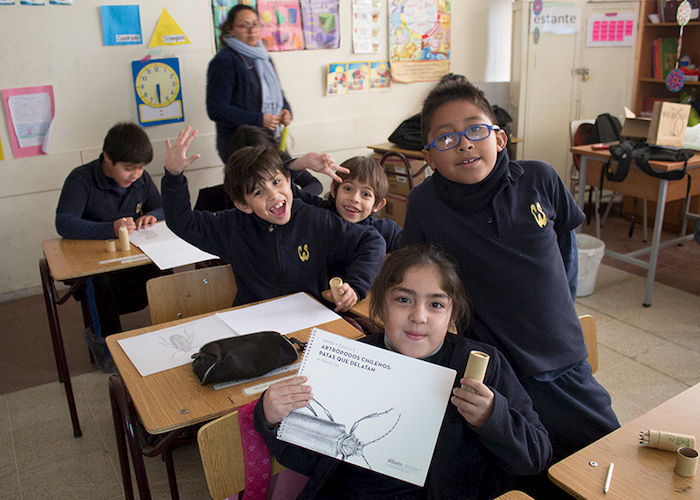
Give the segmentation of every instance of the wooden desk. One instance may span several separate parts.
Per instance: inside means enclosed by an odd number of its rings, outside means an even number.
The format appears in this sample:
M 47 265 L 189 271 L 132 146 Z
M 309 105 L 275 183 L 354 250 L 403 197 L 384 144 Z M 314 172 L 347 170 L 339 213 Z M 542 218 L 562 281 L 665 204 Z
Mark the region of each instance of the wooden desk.
M 82 436 L 77 414 L 63 342 L 57 306 L 62 304 L 84 287 L 87 278 L 107 272 L 150 264 L 151 260 L 133 244 L 128 252 L 107 252 L 105 240 L 70 240 L 58 238 L 43 241 L 42 245 L 45 257 L 40 260 L 39 265 L 43 291 L 59 380 L 64 385 L 75 438 Z M 71 286 L 63 296 L 59 297 L 55 287 L 55 281 L 68 282 Z M 86 301 L 81 301 L 84 323 L 87 328 L 91 323 Z
M 698 497 L 700 482 L 697 475 L 688 479 L 674 473 L 676 455 L 672 452 L 641 447 L 638 443 L 640 431 L 654 429 L 689 434 L 700 438 L 700 383 L 569 457 L 550 467 L 548 474 L 551 480 L 560 487 L 577 498 L 586 500 L 671 499 L 685 500 Z M 611 461 L 615 464 L 611 485 L 607 494 L 602 493 L 608 468 Z M 592 461 L 597 462 L 597 468 L 588 464 Z
M 210 385 L 202 386 L 195 377 L 190 364 L 142 377 L 118 343 L 119 340 L 199 319 L 215 313 L 211 313 L 108 336 L 107 344 L 119 374 L 110 377 L 110 397 L 125 495 L 127 500 L 134 500 L 127 446 L 127 441 L 141 500 L 150 500 L 151 496 L 142 455 L 154 456 L 162 453 L 165 458 L 172 498 L 178 498 L 177 487 L 170 449 L 170 445 L 187 427 L 212 420 L 230 412 L 260 397 L 260 393 L 247 395 L 242 391 L 246 388 L 288 376 L 289 372 L 222 389 L 217 391 Z M 363 335 L 347 322 L 341 319 L 317 326 L 323 329 L 350 338 L 358 338 Z M 137 421 L 131 410 L 132 404 L 149 434 L 167 434 L 157 445 L 144 446 L 136 434 Z M 310 333 L 310 328 L 289 334 L 295 338 L 306 342 Z
M 605 255 L 647 269 L 647 279 L 644 306 L 650 306 L 659 249 L 692 240 L 693 235 L 682 236 L 661 244 L 660 240 L 666 201 L 667 202 L 686 198 L 687 179 L 672 182 L 647 175 L 633 165 L 626 179 L 622 182 L 605 181 L 604 187 L 615 192 L 646 199 L 656 202 L 657 206 L 651 245 L 636 251 L 623 254 L 606 249 Z M 593 150 L 591 145 L 571 147 L 572 153 L 581 155 L 578 201 L 579 207 L 583 210 L 586 185 L 599 187 L 600 174 L 603 164 L 611 157 L 607 150 Z M 684 162 L 666 162 L 650 161 L 650 166 L 655 170 L 666 171 L 683 169 Z M 687 163 L 688 170 L 700 167 L 700 154 L 696 153 Z M 700 182 L 691 182 L 690 196 L 700 194 Z M 596 236 L 600 238 L 600 216 L 596 212 Z M 650 257 L 648 262 L 637 258 L 648 253 Z M 686 216 L 682 225 L 681 234 L 684 234 L 687 220 Z M 687 215 L 688 208 L 686 204 L 685 210 Z
M 418 171 L 413 172 L 409 159 L 424 161 L 422 151 L 410 150 L 401 148 L 392 143 L 388 142 L 369 146 L 367 147 L 371 149 L 376 153 L 381 155 L 379 163 L 383 167 L 386 159 L 390 157 L 397 157 L 403 162 L 406 169 L 409 187 L 409 191 L 413 189 L 414 185 L 413 178 L 424 172 L 428 166 L 426 162 Z M 386 172 L 390 175 L 400 175 L 395 172 L 391 171 Z

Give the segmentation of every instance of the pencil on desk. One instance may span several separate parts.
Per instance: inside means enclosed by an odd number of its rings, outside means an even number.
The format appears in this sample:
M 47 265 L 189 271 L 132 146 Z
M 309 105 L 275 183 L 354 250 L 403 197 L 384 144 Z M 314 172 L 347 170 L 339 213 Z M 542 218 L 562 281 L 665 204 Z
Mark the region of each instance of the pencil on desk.
M 611 462 L 608 470 L 604 488 L 604 493 L 607 493 L 610 487 L 614 466 L 614 463 Z

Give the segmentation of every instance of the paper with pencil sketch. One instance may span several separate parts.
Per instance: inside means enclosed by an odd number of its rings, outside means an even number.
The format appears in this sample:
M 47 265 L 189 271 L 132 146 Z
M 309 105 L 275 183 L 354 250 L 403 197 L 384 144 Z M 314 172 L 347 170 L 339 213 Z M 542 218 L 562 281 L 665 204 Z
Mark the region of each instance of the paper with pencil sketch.
M 142 376 L 148 375 L 191 363 L 191 356 L 205 344 L 215 340 L 262 331 L 277 331 L 283 335 L 339 319 L 339 315 L 328 309 L 311 297 L 303 293 L 298 293 L 293 295 L 272 300 L 256 305 L 222 313 L 133 337 L 119 340 L 119 344 Z
M 314 327 L 306 348 L 299 373 L 306 376 L 314 397 L 309 406 L 292 412 L 280 424 L 277 435 L 278 439 L 423 487 L 456 375 L 454 370 L 332 334 Z
M 138 247 L 162 270 L 218 258 L 217 256 L 203 251 L 181 239 L 168 228 L 165 222 L 161 221 L 148 228 L 133 231 L 129 237 L 130 242 Z

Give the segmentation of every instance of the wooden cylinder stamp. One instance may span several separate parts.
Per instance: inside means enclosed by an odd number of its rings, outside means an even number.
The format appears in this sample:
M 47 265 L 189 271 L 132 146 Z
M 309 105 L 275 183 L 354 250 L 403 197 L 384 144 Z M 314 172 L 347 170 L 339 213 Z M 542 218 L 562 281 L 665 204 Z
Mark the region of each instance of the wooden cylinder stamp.
M 106 241 L 107 249 L 108 252 L 116 252 L 116 239 L 111 239 Z
M 119 232 L 120 250 L 123 251 L 130 251 L 130 245 L 128 228 L 124 226 L 119 228 Z
M 336 303 L 340 301 L 342 297 L 341 292 L 340 294 L 339 288 L 343 283 L 342 279 L 338 277 L 333 277 L 329 283 L 333 297 L 334 302 Z
M 479 382 L 483 382 L 490 356 L 483 352 L 474 350 L 470 352 L 468 361 L 463 378 L 468 378 L 478 380 Z M 475 392 L 472 388 L 462 385 L 461 387 L 471 392 Z
M 682 447 L 677 450 L 677 455 L 675 469 L 674 469 L 677 474 L 684 477 L 693 477 L 696 473 L 698 461 L 698 453 L 695 449 L 687 447 Z

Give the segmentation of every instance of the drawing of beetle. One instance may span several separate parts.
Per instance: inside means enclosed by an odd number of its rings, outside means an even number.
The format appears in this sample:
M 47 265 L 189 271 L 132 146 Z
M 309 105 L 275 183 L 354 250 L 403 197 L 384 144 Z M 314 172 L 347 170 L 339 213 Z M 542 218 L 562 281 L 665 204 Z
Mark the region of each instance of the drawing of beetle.
M 364 455 L 365 447 L 384 438 L 396 428 L 401 417 L 400 413 L 390 430 L 379 437 L 364 444 L 354 435 L 359 423 L 365 420 L 379 417 L 385 415 L 394 410 L 394 408 L 364 416 L 355 422 L 348 433 L 344 424 L 335 422 L 330 412 L 317 400 L 313 399 L 311 401 L 319 405 L 329 420 L 322 420 L 310 404 L 306 408 L 312 412 L 313 416 L 296 411 L 292 412 L 286 417 L 284 427 L 288 429 L 284 440 L 332 457 L 339 457 L 344 461 L 353 456 L 362 457 L 370 471 L 372 468 Z
M 180 353 L 180 357 L 190 354 L 194 347 L 193 342 L 193 334 L 188 333 L 186 329 L 184 329 L 183 334 L 177 333 L 171 335 L 167 341 L 164 337 L 160 337 L 159 343 L 175 350 L 171 357 L 171 359 L 175 357 L 176 354 Z

